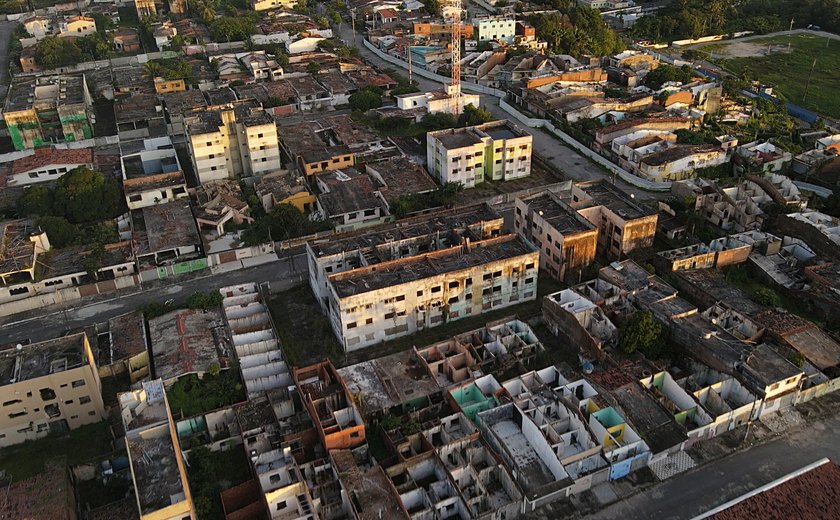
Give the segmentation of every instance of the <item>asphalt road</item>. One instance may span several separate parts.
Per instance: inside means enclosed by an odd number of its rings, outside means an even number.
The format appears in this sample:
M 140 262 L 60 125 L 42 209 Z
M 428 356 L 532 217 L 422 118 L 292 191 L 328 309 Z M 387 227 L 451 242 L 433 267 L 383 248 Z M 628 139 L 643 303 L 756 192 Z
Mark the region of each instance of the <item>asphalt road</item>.
M 674 477 L 646 491 L 616 503 L 600 512 L 587 516 L 585 520 L 626 520 L 655 518 L 659 520 L 687 520 L 827 456 L 837 461 L 840 456 L 840 417 L 836 415 L 811 422 L 803 428 L 785 436 L 754 447 Z
M 533 136 L 534 150 L 569 178 L 578 182 L 590 181 L 613 178 L 607 172 L 557 139 L 541 129 L 519 126 Z M 381 59 L 366 48 L 362 42 L 364 37 L 357 33 L 355 42 L 361 56 L 371 64 L 382 69 L 395 68 L 395 65 Z M 616 183 L 622 190 L 634 194 L 637 200 L 663 199 L 668 197 L 669 193 L 653 193 L 635 187 L 617 179 Z M 488 110 L 498 119 L 511 119 L 510 115 L 499 106 L 499 99 L 494 96 L 486 95 L 480 95 L 481 105 Z M 413 79 L 417 82 L 420 89 L 427 92 L 441 89 L 441 84 L 418 75 L 414 75 Z M 345 42 L 349 42 L 353 40 L 350 24 L 342 24 L 340 35 Z M 406 75 L 407 71 L 401 68 L 400 73 Z
M 273 289 L 285 288 L 307 277 L 306 254 L 299 254 L 291 259 L 283 256 L 278 261 L 240 270 L 194 277 L 181 277 L 144 284 L 142 289 L 95 297 L 67 303 L 65 308 L 60 304 L 28 312 L 0 318 L 0 345 L 28 340 L 35 342 L 57 337 L 67 330 L 104 322 L 113 317 L 130 312 L 143 305 L 172 299 L 179 303 L 185 301 L 193 292 L 214 290 L 224 286 L 250 282 L 270 282 Z

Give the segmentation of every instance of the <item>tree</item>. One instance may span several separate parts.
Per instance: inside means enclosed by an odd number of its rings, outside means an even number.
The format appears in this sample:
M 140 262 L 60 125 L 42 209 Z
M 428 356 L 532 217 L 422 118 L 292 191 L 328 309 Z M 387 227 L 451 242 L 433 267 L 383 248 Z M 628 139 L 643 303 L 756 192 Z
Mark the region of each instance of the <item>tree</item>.
M 778 294 L 772 288 L 766 287 L 761 287 L 754 290 L 752 296 L 753 300 L 762 305 L 775 308 L 781 306 L 781 300 Z
M 623 351 L 628 354 L 632 354 L 638 350 L 644 353 L 647 357 L 654 358 L 660 357 L 665 351 L 667 338 L 667 328 L 655 319 L 650 311 L 638 311 L 622 324 L 620 331 L 620 344 Z
M 310 61 L 307 65 L 306 71 L 310 74 L 318 74 L 321 70 L 322 66 L 320 62 L 316 61 Z
M 493 120 L 494 119 L 492 115 L 489 111 L 483 108 L 478 108 L 471 104 L 467 104 L 464 109 L 458 120 L 458 126 L 471 126 L 483 124 Z
M 52 191 L 48 187 L 41 185 L 36 185 L 26 189 L 23 194 L 17 202 L 18 213 L 23 216 L 30 216 L 34 215 L 43 216 L 52 215 L 53 211 L 54 199 Z
M 663 64 L 648 73 L 645 77 L 645 85 L 654 90 L 659 89 L 664 83 L 673 82 L 687 83 L 691 81 L 695 75 L 694 71 L 690 66 L 686 65 L 679 67 L 666 64 Z
M 382 96 L 368 89 L 365 89 L 352 94 L 349 98 L 350 107 L 354 110 L 365 112 L 372 109 L 377 108 L 382 106 Z
M 62 248 L 71 245 L 77 240 L 78 232 L 78 228 L 66 220 L 66 218 L 47 215 L 38 219 L 37 223 L 40 229 L 46 233 L 52 247 L 57 248 Z
M 35 54 L 35 59 L 37 64 L 46 69 L 53 69 L 66 66 L 78 64 L 84 59 L 81 50 L 71 39 L 61 38 L 54 36 L 47 36 L 36 45 Z
M 101 172 L 84 167 L 79 167 L 59 178 L 53 193 L 54 197 L 53 211 L 55 215 L 63 216 L 72 223 L 84 223 L 113 218 L 122 213 L 124 202 L 119 183 L 111 177 L 106 178 Z
M 106 58 L 110 55 L 112 48 L 112 41 L 110 37 L 100 32 L 97 32 L 90 35 L 79 38 L 75 41 L 77 46 L 83 54 L 89 56 L 93 59 L 97 60 Z
M 443 112 L 439 112 L 437 113 L 430 113 L 425 115 L 420 122 L 421 126 L 428 131 L 440 130 L 457 126 L 457 120 L 454 115 Z
M 84 257 L 82 264 L 87 274 L 96 279 L 98 271 L 102 268 L 104 259 L 106 254 L 106 251 L 103 244 L 97 243 L 87 253 Z
M 157 61 L 150 61 L 145 63 L 143 67 L 143 76 L 150 80 L 154 80 L 154 78 L 161 76 L 162 70 L 161 64 Z

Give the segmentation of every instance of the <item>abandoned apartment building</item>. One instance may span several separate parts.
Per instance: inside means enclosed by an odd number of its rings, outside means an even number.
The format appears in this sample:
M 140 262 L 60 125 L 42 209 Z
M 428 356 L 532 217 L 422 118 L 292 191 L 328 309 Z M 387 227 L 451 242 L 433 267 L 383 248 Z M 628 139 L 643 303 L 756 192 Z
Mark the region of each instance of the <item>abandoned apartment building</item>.
M 307 244 L 311 287 L 324 312 L 329 316 L 333 329 L 346 351 L 352 351 L 445 322 L 535 298 L 539 254 L 529 243 L 511 235 L 501 235 L 502 218 L 485 204 L 405 220 L 370 230 L 339 235 L 328 241 L 314 241 Z

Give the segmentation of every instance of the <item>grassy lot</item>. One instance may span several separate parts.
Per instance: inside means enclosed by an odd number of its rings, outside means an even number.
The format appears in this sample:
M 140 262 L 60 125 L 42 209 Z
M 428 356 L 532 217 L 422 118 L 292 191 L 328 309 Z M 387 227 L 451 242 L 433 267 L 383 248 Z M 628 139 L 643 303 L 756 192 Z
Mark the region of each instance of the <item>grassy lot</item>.
M 749 57 L 725 58 L 717 60 L 721 66 L 738 76 L 746 70 L 748 76 L 772 85 L 791 102 L 832 117 L 840 117 L 840 98 L 837 94 L 838 79 L 840 74 L 840 41 L 822 38 L 809 34 L 796 34 L 789 38 L 785 36 L 755 40 L 748 42 L 773 49 L 769 56 L 763 54 Z M 810 71 L 816 57 L 816 63 L 807 92 L 807 97 L 804 97 Z M 717 47 L 713 50 L 720 53 L 726 52 L 726 47 Z M 788 40 L 791 44 L 791 52 L 787 53 Z
M 242 446 L 237 446 L 227 451 L 210 452 L 206 447 L 197 448 L 190 451 L 188 473 L 189 483 L 199 518 L 211 520 L 223 520 L 224 516 L 220 494 L 223 491 L 251 479 L 250 465 Z
M 756 277 L 749 267 L 743 264 L 725 267 L 726 279 L 728 283 L 742 290 L 752 299 L 758 303 L 772 307 L 778 306 L 805 319 L 813 322 L 819 326 L 824 327 L 823 321 L 800 302 L 781 291 L 777 291 L 762 280 Z
M 288 365 L 299 367 L 314 363 L 328 356 L 337 365 L 343 360 L 342 349 L 334 335 L 327 318 L 321 311 L 308 284 L 303 284 L 279 294 L 268 303 Z
M 239 370 L 234 366 L 215 375 L 207 373 L 201 378 L 194 374 L 183 376 L 167 391 L 167 397 L 173 417 L 177 419 L 190 417 L 217 409 L 246 400 L 245 389 L 242 383 Z
M 44 463 L 51 460 L 62 459 L 70 466 L 79 464 L 112 453 L 113 441 L 108 421 L 97 422 L 63 434 L 50 435 L 44 438 L 5 448 L 0 449 L 0 469 L 4 470 L 13 477 L 14 481 L 19 481 L 33 476 L 44 470 Z

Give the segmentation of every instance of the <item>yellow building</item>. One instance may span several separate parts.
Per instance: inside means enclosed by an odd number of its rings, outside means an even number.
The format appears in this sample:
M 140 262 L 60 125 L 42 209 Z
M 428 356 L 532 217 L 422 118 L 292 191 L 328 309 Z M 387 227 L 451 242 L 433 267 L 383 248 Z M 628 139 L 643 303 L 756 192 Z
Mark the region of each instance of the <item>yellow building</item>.
M 317 199 L 307 188 L 302 177 L 293 178 L 289 172 L 279 172 L 264 176 L 254 186 L 257 196 L 261 201 L 266 212 L 270 212 L 275 205 L 290 204 L 303 213 L 308 213 L 316 209 Z
M 256 11 L 261 11 L 273 9 L 290 9 L 294 8 L 296 4 L 296 0 L 251 0 L 251 6 Z
M 156 77 L 154 80 L 154 84 L 156 93 L 161 94 L 176 92 L 182 92 L 186 91 L 186 85 L 184 79 L 170 80 L 166 80 L 160 77 Z
M 125 442 L 141 520 L 196 520 L 196 515 L 188 482 L 185 464 L 174 421 L 170 413 L 165 390 L 161 379 L 141 383 L 142 389 L 118 395 L 125 432 Z
M 92 18 L 81 16 L 75 16 L 60 24 L 60 37 L 81 37 L 91 35 L 97 31 L 95 20 Z
M 35 344 L 15 346 L 0 353 L 0 443 L 0 447 L 16 444 L 46 436 L 50 433 L 60 433 L 105 419 L 105 411 L 101 393 L 101 383 L 93 354 L 87 336 L 83 333 L 68 336 Z

